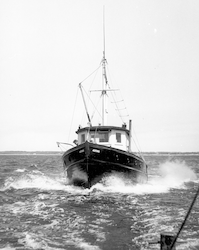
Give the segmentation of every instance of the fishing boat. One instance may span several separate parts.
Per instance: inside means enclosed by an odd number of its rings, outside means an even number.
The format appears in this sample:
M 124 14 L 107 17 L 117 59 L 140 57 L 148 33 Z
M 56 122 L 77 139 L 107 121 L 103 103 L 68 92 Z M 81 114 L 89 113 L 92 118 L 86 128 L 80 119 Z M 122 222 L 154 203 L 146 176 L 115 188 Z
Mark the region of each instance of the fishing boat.
M 131 131 L 124 125 L 120 127 L 112 126 L 91 126 L 77 129 L 78 141 L 78 145 L 66 151 L 63 155 L 63 160 L 64 168 L 67 173 L 67 177 L 71 184 L 88 188 L 100 181 L 105 176 L 118 172 L 124 174 L 127 178 L 131 179 L 133 183 L 145 182 L 147 179 L 147 165 L 143 159 L 130 151 L 130 143 Z
M 134 183 L 146 182 L 147 178 L 147 166 L 143 157 L 132 152 L 131 147 L 132 135 L 131 120 L 129 120 L 129 127 L 124 123 L 120 126 L 105 124 L 106 108 L 106 103 L 105 99 L 107 96 L 108 91 L 113 91 L 108 86 L 108 80 L 106 72 L 106 67 L 107 61 L 105 57 L 105 46 L 104 44 L 103 58 L 101 62 L 103 83 L 103 86 L 100 92 L 102 100 L 102 108 L 101 123 L 96 125 L 92 125 L 92 120 L 88 110 L 82 87 L 82 83 L 79 84 L 88 121 L 88 125 L 83 127 L 79 126 L 76 132 L 78 138 L 74 141 L 75 145 L 64 153 L 62 157 L 64 169 L 66 172 L 70 184 L 81 186 L 85 188 L 90 188 L 95 184 L 100 181 L 106 176 L 116 173 L 120 173 L 131 180 Z

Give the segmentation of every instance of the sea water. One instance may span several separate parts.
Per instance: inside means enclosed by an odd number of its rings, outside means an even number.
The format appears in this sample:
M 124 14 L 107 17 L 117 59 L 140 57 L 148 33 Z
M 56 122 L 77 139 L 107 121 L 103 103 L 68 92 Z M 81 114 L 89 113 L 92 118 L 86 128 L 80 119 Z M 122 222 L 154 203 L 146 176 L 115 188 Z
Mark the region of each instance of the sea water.
M 25 250 L 32 249 L 56 250 L 68 249 L 99 250 L 124 249 L 141 250 L 160 249 L 160 244 L 149 244 L 159 241 L 161 233 L 168 232 L 175 234 L 179 229 L 190 206 L 199 184 L 199 155 L 195 154 L 146 154 L 145 159 L 149 167 L 149 178 L 147 183 L 134 185 L 131 181 L 126 179 L 121 174 L 115 174 L 104 179 L 89 190 L 67 185 L 67 180 L 64 173 L 60 154 L 37 153 L 15 154 L 0 154 L 0 249 L 9 250 Z M 199 196 L 179 237 L 176 250 L 199 249 Z

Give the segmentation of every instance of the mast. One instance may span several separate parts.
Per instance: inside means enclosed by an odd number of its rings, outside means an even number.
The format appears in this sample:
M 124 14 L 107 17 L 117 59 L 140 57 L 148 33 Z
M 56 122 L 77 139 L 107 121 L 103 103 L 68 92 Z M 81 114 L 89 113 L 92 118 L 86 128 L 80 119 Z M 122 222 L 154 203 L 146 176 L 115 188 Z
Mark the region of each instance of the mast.
M 103 51 L 102 68 L 102 72 L 103 76 L 102 83 L 102 90 L 101 95 L 102 93 L 102 125 L 106 124 L 105 123 L 106 108 L 106 104 L 107 86 L 108 82 L 106 72 L 106 64 L 107 62 L 105 56 L 105 6 L 103 9 Z

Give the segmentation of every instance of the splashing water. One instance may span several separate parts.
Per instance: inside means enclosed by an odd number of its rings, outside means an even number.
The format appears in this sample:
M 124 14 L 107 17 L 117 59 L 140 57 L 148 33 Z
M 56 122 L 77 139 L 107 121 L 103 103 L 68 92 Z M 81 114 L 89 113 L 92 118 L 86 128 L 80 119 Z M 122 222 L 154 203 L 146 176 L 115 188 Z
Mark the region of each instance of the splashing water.
M 134 185 L 130 180 L 126 179 L 123 175 L 117 174 L 112 175 L 103 179 L 103 183 L 99 183 L 92 187 L 92 190 L 96 191 L 97 188 L 101 191 L 108 192 L 131 193 L 139 194 L 156 193 L 161 193 L 168 192 L 172 188 L 180 188 L 185 182 L 192 181 L 196 181 L 197 177 L 193 170 L 183 162 L 177 161 L 168 161 L 158 166 L 158 175 L 152 176 L 149 177 L 149 181 L 145 184 L 138 184 Z
M 68 193 L 77 194 L 81 193 L 82 194 L 87 194 L 91 191 L 88 189 L 82 189 L 81 187 L 77 187 L 72 185 L 69 185 L 69 180 L 65 177 L 67 176 L 57 176 L 51 177 L 53 176 L 48 176 L 42 172 L 36 170 L 32 171 L 28 171 L 24 170 L 26 171 L 16 171 L 18 172 L 22 172 L 23 174 L 19 176 L 15 177 L 8 177 L 5 182 L 3 188 L 0 188 L 0 191 L 4 191 L 11 188 L 16 189 L 31 189 L 50 190 L 54 190 L 65 191 Z
M 149 249 L 149 242 L 158 240 L 160 232 L 176 232 L 183 220 L 199 181 L 199 174 L 198 170 L 199 156 L 176 156 L 172 158 L 179 161 L 166 161 L 168 156 L 157 155 L 147 156 L 149 167 L 149 179 L 147 183 L 134 185 L 132 180 L 121 174 L 113 174 L 94 186 L 90 189 L 84 189 L 67 184 L 67 179 L 65 178 L 61 160 L 59 156 L 37 156 L 16 156 L 2 157 L 3 162 L 0 171 L 1 175 L 0 194 L 0 228 L 1 234 L 0 249 L 6 250 L 23 249 L 42 249 L 46 250 L 65 249 L 99 250 L 106 249 Z M 194 206 L 192 213 L 181 236 L 184 241 L 177 246 L 178 250 L 197 249 L 199 245 L 198 222 L 198 207 Z M 150 250 L 159 247 L 151 245 Z
M 140 194 L 161 193 L 168 192 L 172 188 L 177 188 L 181 187 L 186 182 L 191 181 L 195 181 L 197 177 L 191 167 L 187 166 L 185 162 L 173 161 L 168 161 L 158 166 L 160 167 L 155 175 L 150 175 L 147 184 L 136 184 L 132 183 L 132 180 L 128 179 L 120 173 L 115 173 L 109 176 L 103 178 L 101 182 L 96 184 L 89 190 L 76 187 L 68 185 L 66 178 L 52 178 L 39 171 L 30 171 L 15 179 L 11 178 L 8 178 L 5 184 L 5 188 L 13 188 L 17 189 L 30 188 L 35 188 L 45 190 L 60 190 L 76 192 L 81 192 L 88 193 L 97 191 L 113 193 L 129 193 Z
M 7 179 L 4 185 L 6 190 L 7 189 L 11 188 L 18 189 L 25 189 L 35 188 L 45 190 L 63 190 L 65 187 L 65 180 L 56 178 L 53 179 L 53 178 L 47 176 L 41 172 L 39 171 L 32 171 L 26 173 L 21 176 L 15 177 L 17 178 L 10 177 Z
M 176 161 L 168 162 L 163 163 L 165 164 L 160 165 L 160 174 L 162 178 L 162 180 L 164 184 L 168 184 L 171 187 L 176 187 L 180 186 L 184 183 L 190 181 L 195 181 L 197 178 L 196 174 L 194 172 L 191 168 L 192 167 L 187 166 L 185 162 L 181 162 L 177 160 Z

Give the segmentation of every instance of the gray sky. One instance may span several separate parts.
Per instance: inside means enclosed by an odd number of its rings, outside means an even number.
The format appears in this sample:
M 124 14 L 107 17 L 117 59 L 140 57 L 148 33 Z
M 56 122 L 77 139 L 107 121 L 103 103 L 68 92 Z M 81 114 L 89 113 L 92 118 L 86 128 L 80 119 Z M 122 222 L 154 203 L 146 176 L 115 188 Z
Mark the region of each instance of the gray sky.
M 77 111 L 71 125 L 78 84 L 98 67 L 102 58 L 103 45 L 102 18 L 104 4 L 106 11 L 106 56 L 113 83 L 120 87 L 142 151 L 199 151 L 199 57 L 199 1 L 169 0 L 138 0 L 91 1 L 85 0 L 23 0 L 0 0 L 0 150 L 57 150 L 56 141 L 72 142 L 76 135 L 74 133 L 81 121 L 83 111 Z M 80 105 L 82 109 L 82 99 Z

